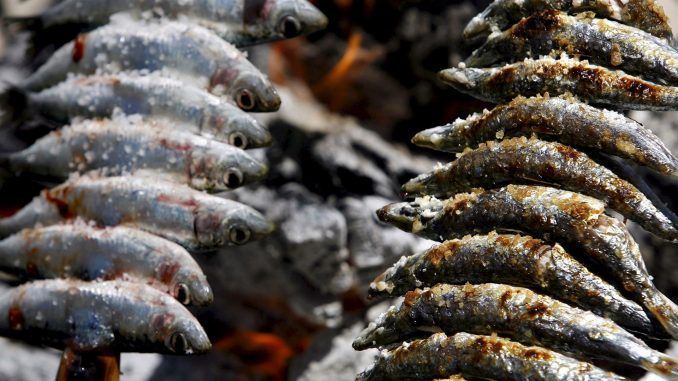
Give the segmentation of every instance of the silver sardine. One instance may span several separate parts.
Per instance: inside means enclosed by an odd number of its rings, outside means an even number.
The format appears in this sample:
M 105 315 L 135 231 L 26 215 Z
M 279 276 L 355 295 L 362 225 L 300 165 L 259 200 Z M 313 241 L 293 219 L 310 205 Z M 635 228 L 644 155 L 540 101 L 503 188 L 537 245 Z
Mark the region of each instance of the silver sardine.
M 398 203 L 389 205 L 378 211 L 379 218 L 404 230 L 438 241 L 462 237 L 467 234 L 487 233 L 493 230 L 512 231 L 521 231 L 561 243 L 572 249 L 576 249 L 602 265 L 622 286 L 626 291 L 647 308 L 673 338 L 678 338 L 678 306 L 663 294 L 654 286 L 645 266 L 638 246 L 622 222 L 604 214 L 605 204 L 597 199 L 568 191 L 536 186 L 510 185 L 504 188 L 457 195 L 451 199 L 443 201 L 429 197 L 420 198 L 411 203 Z
M 105 228 L 99 228 L 82 223 L 76 223 L 27 229 L 0 241 L 0 267 L 3 271 L 30 279 L 71 278 L 86 280 L 111 280 L 115 279 L 130 280 L 148 284 L 171 295 L 184 304 L 207 305 L 213 300 L 212 292 L 204 274 L 197 263 L 185 249 L 176 244 L 146 232 L 121 226 Z
M 280 97 L 266 76 L 247 60 L 246 55 L 205 28 L 178 22 L 164 21 L 144 23 L 117 22 L 80 35 L 73 41 L 60 48 L 34 73 L 19 85 L 22 89 L 34 92 L 54 86 L 65 80 L 71 75 L 115 74 L 123 71 L 160 72 L 209 91 L 213 94 L 233 102 L 242 109 L 250 111 L 276 111 L 280 105 Z
M 189 185 L 196 189 L 214 192 L 226 191 L 261 180 L 267 174 L 267 168 L 241 149 L 186 132 L 173 129 L 170 121 L 157 121 L 122 116 L 112 119 L 80 121 L 51 133 L 39 139 L 27 149 L 10 155 L 2 159 L 13 173 L 28 172 L 64 179 L 74 172 L 83 173 L 93 170 L 101 170 L 108 175 L 145 172 Z
M 446 83 L 456 89 L 480 99 L 496 103 L 507 102 L 519 95 L 530 96 L 547 93 L 554 95 L 569 93 L 583 100 L 598 104 L 605 104 L 622 109 L 659 110 L 678 110 L 678 87 L 665 86 L 647 81 L 640 78 L 575 59 L 564 57 L 557 59 L 547 57 L 534 60 L 529 59 L 501 67 L 484 69 L 460 67 L 440 71 L 440 78 Z
M 417 381 L 429 378 L 444 377 L 460 373 L 464 376 L 487 379 L 523 381 L 619 381 L 626 379 L 584 362 L 579 361 L 550 350 L 539 347 L 530 347 L 495 336 L 484 336 L 465 333 L 458 333 L 449 337 L 443 333 L 436 333 L 426 339 L 409 342 L 393 350 L 385 350 L 380 353 L 374 365 L 358 376 L 357 381 L 383 381 L 400 380 Z
M 5 316 L 0 322 L 0 335 L 58 348 L 69 348 L 76 352 L 153 352 L 171 354 L 191 354 L 208 352 L 211 347 L 209 339 L 195 317 L 183 306 L 170 296 L 147 285 L 122 281 L 90 282 L 71 280 L 44 280 L 25 284 L 4 293 L 0 298 L 0 315 Z
M 667 240 L 678 241 L 678 231 L 670 219 L 657 209 L 649 199 L 633 185 L 597 163 L 584 154 L 568 146 L 554 142 L 546 142 L 533 138 L 519 137 L 480 145 L 477 149 L 467 151 L 451 163 L 436 167 L 433 171 L 419 176 L 406 183 L 402 188 L 404 195 L 409 196 L 431 195 L 439 198 L 446 198 L 458 193 L 468 192 L 477 187 L 490 188 L 510 183 L 527 183 L 554 184 L 562 188 L 591 196 L 606 202 L 609 207 L 641 225 L 645 229 Z
M 520 96 L 512 100 L 508 104 L 500 105 L 489 111 L 473 114 L 465 119 L 459 119 L 448 125 L 432 128 L 416 134 L 412 140 L 417 145 L 447 152 L 461 152 L 467 147 L 475 148 L 481 143 L 510 136 L 530 136 L 536 133 L 541 139 L 554 140 L 576 147 L 597 151 L 632 160 L 639 164 L 647 166 L 667 175 L 678 176 L 678 160 L 668 149 L 657 136 L 637 122 L 613 111 L 597 109 L 584 103 L 569 95 L 554 97 L 537 96 L 528 98 Z
M 616 288 L 591 272 L 569 254 L 558 244 L 550 245 L 541 240 L 526 236 L 499 234 L 492 232 L 488 235 L 467 236 L 459 240 L 451 240 L 409 257 L 404 257 L 372 282 L 369 292 L 371 296 L 399 296 L 419 287 L 431 287 L 440 283 L 463 284 L 469 281 L 476 283 L 493 282 L 533 288 L 609 319 L 630 330 L 653 334 L 657 331 L 641 306 L 623 297 Z
M 112 177 L 81 176 L 42 193 L 13 216 L 0 220 L 0 236 L 5 236 L 39 224 L 49 225 L 77 218 L 92 221 L 101 226 L 123 226 L 135 228 L 155 234 L 179 244 L 189 250 L 210 250 L 226 245 L 239 245 L 261 238 L 271 232 L 272 227 L 260 213 L 245 205 L 201 192 L 177 183 L 134 176 Z
M 403 303 L 379 316 L 376 322 L 365 329 L 353 343 L 354 348 L 359 350 L 401 342 L 437 329 L 449 334 L 464 332 L 487 335 L 497 332 L 513 340 L 529 345 L 536 345 L 573 354 L 582 359 L 594 357 L 637 366 L 660 375 L 674 379 L 678 378 L 678 361 L 650 348 L 642 341 L 612 322 L 591 312 L 582 310 L 523 288 L 490 283 L 475 285 L 468 284 L 462 285 L 439 284 L 433 288 L 408 292 Z

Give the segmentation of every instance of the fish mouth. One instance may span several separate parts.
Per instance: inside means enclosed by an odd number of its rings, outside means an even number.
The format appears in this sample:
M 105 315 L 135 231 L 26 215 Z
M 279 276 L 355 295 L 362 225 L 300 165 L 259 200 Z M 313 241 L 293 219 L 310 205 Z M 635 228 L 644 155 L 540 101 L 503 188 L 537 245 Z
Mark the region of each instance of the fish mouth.
M 456 68 L 450 68 L 440 71 L 438 74 L 439 79 L 448 85 L 458 90 L 463 91 L 467 91 L 476 87 L 476 81 L 469 76 L 470 72 L 466 69 Z
M 435 145 L 433 144 L 434 134 L 431 130 L 424 130 L 414 135 L 412 139 L 411 138 L 411 143 L 417 146 L 427 148 L 435 148 Z
M 401 194 L 404 199 L 411 199 L 418 196 L 422 195 L 426 193 L 426 184 L 431 181 L 431 176 L 428 174 L 424 174 L 410 180 L 401 187 Z
M 300 9 L 298 10 L 302 24 L 302 34 L 309 34 L 324 29 L 328 26 L 329 20 L 318 8 L 305 1 L 300 3 Z

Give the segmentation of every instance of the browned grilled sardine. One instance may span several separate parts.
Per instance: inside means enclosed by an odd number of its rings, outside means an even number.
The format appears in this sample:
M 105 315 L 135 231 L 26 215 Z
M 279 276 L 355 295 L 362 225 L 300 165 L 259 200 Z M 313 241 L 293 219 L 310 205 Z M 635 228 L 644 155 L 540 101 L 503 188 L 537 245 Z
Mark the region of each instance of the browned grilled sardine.
M 459 240 L 451 240 L 409 257 L 404 257 L 378 277 L 370 286 L 370 296 L 399 296 L 418 287 L 429 287 L 440 283 L 463 284 L 469 281 L 476 283 L 494 282 L 534 288 L 567 302 L 610 319 L 620 325 L 635 331 L 649 333 L 656 331 L 644 310 L 637 304 L 623 297 L 613 286 L 594 274 L 573 258 L 558 244 L 550 245 L 543 241 L 527 236 L 498 234 L 492 231 L 489 235 L 467 236 Z
M 560 143 L 543 141 L 533 138 L 520 137 L 497 142 L 491 141 L 465 153 L 449 164 L 437 167 L 431 172 L 419 176 L 411 180 L 402 187 L 404 196 L 431 195 L 440 198 L 446 198 L 458 193 L 467 192 L 476 187 L 490 188 L 510 183 L 528 183 L 555 184 L 562 188 L 591 196 L 604 201 L 613 209 L 642 226 L 648 231 L 668 240 L 678 240 L 678 230 L 668 218 L 641 192 L 633 185 L 597 163 L 581 152 Z
M 510 185 L 500 189 L 461 194 L 444 201 L 429 197 L 420 198 L 410 203 L 399 203 L 388 205 L 378 211 L 379 218 L 400 228 L 437 241 L 462 237 L 467 234 L 486 233 L 493 230 L 514 231 L 519 230 L 562 243 L 567 247 L 584 253 L 605 267 L 618 282 L 653 314 L 671 336 L 678 339 L 678 307 L 655 287 L 646 269 L 638 247 L 623 223 L 604 214 L 605 204 L 594 198 L 571 192 L 547 187 Z
M 667 175 L 678 176 L 678 160 L 666 147 L 657 136 L 637 122 L 613 111 L 597 109 L 584 103 L 569 95 L 551 97 L 538 95 L 530 98 L 519 96 L 507 104 L 500 105 L 487 112 L 473 114 L 465 119 L 459 119 L 448 125 L 432 128 L 419 133 L 411 140 L 417 145 L 447 152 L 461 152 L 467 147 L 475 147 L 480 143 L 509 136 L 529 136 L 536 133 L 541 139 L 554 140 L 576 147 L 593 150 L 629 159 Z
M 570 353 L 584 359 L 593 356 L 640 367 L 663 376 L 678 378 L 678 361 L 650 348 L 646 344 L 611 321 L 587 311 L 576 308 L 524 288 L 495 284 L 466 285 L 453 285 L 441 284 L 429 289 L 408 292 L 403 303 L 399 307 L 390 309 L 378 318 L 376 324 L 370 325 L 353 343 L 354 348 L 360 350 L 394 343 L 420 336 L 432 330 L 441 330 L 448 334 L 463 332 L 478 334 L 491 334 L 496 332 L 524 344 L 541 346 Z
M 437 377 L 445 377 L 461 373 L 463 376 L 502 380 L 529 381 L 581 381 L 626 380 L 626 379 L 591 365 L 540 347 L 528 347 L 496 336 L 483 336 L 464 333 L 459 333 L 449 337 L 443 333 L 437 333 L 424 340 L 417 340 L 390 351 L 382 351 L 373 366 L 358 376 L 357 381 L 418 380 Z
M 458 90 L 480 99 L 496 103 L 507 102 L 519 95 L 528 96 L 547 93 L 554 95 L 569 93 L 592 103 L 610 105 L 623 109 L 658 110 L 678 110 L 678 87 L 665 86 L 646 81 L 640 78 L 575 59 L 564 57 L 557 59 L 546 57 L 534 60 L 529 59 L 501 67 L 484 69 L 460 67 L 447 69 L 440 72 L 440 76 L 443 81 Z

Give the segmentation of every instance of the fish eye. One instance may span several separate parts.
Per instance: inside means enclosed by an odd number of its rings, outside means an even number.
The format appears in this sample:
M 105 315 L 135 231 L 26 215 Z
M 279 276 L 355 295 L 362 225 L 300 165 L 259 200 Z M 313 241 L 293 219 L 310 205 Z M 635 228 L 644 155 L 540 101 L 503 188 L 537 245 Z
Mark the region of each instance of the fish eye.
M 248 140 L 247 139 L 242 133 L 238 132 L 235 132 L 229 135 L 229 144 L 230 144 L 238 148 L 244 149 L 246 148 L 248 144 Z
M 256 101 L 253 93 L 246 89 L 241 89 L 236 96 L 236 102 L 239 107 L 244 110 L 248 111 L 253 109 L 256 105 Z
M 250 238 L 251 234 L 248 229 L 237 226 L 231 228 L 229 234 L 229 238 L 231 242 L 237 245 L 242 245 L 248 242 Z
M 180 283 L 176 285 L 174 292 L 175 299 L 176 299 L 181 303 L 185 305 L 189 304 L 190 302 L 190 292 L 187 285 L 182 283 Z
M 224 172 L 223 181 L 227 188 L 234 189 L 242 185 L 243 181 L 243 174 L 239 169 L 231 168 Z
M 169 349 L 175 353 L 182 354 L 186 353 L 188 348 L 188 343 L 183 333 L 176 332 L 171 335 L 169 343 Z
M 301 25 L 299 21 L 294 17 L 290 16 L 286 16 L 279 22 L 279 32 L 283 34 L 285 37 L 290 38 L 298 36 L 301 32 Z

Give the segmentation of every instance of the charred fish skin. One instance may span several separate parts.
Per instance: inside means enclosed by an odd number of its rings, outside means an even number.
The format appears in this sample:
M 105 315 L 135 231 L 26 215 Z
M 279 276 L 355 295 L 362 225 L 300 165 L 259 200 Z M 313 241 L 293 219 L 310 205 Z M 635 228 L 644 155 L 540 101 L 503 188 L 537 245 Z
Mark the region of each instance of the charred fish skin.
M 280 105 L 280 98 L 270 82 L 238 49 L 202 27 L 169 21 L 142 23 L 117 22 L 80 35 L 76 39 L 57 50 L 47 62 L 21 84 L 22 89 L 34 92 L 54 86 L 73 75 L 113 74 L 125 71 L 162 72 L 194 84 L 230 101 L 248 111 L 276 111 Z
M 93 222 L 101 226 L 123 226 L 140 229 L 172 241 L 191 251 L 211 250 L 226 245 L 239 245 L 264 237 L 272 231 L 272 226 L 260 213 L 245 205 L 201 192 L 177 183 L 158 180 L 150 182 L 145 177 L 127 176 L 115 177 L 81 176 L 44 192 L 28 205 L 13 216 L 0 221 L 0 233 L 13 234 L 25 228 L 33 228 L 37 222 L 47 225 L 78 218 Z M 56 212 L 61 218 L 55 219 Z
M 446 152 L 461 152 L 468 147 L 475 148 L 481 143 L 510 136 L 529 136 L 536 133 L 541 139 L 554 140 L 576 147 L 593 150 L 628 159 L 667 175 L 678 176 L 678 159 L 674 156 L 657 136 L 637 122 L 613 111 L 597 109 L 584 103 L 569 95 L 551 97 L 538 95 L 534 97 L 527 98 L 520 96 L 487 112 L 473 114 L 465 119 L 458 119 L 451 124 L 422 131 L 413 138 L 413 144 Z
M 68 122 L 77 117 L 90 118 L 110 117 L 120 113 L 124 115 L 139 115 L 171 120 L 171 126 L 193 133 L 200 134 L 243 149 L 269 146 L 272 139 L 270 133 L 258 122 L 245 112 L 205 91 L 193 86 L 188 86 L 179 80 L 153 75 L 142 76 L 121 73 L 116 75 L 97 75 L 89 77 L 75 77 L 43 91 L 28 94 L 29 108 L 37 111 L 47 118 L 60 122 Z
M 405 196 L 431 195 L 440 198 L 446 198 L 458 193 L 468 192 L 477 187 L 489 188 L 509 183 L 534 182 L 556 184 L 560 187 L 594 197 L 606 202 L 610 207 L 630 219 L 640 224 L 646 230 L 668 240 L 678 240 L 678 231 L 669 218 L 656 208 L 648 198 L 629 182 L 620 178 L 611 171 L 592 160 L 585 154 L 565 145 L 554 142 L 547 142 L 533 138 L 519 137 L 480 145 L 477 149 L 466 152 L 451 163 L 438 167 L 431 172 L 418 176 L 401 187 Z
M 157 12 L 170 19 L 181 18 L 182 22 L 197 24 L 212 30 L 225 40 L 237 46 L 244 46 L 290 38 L 324 29 L 328 20 L 318 9 L 305 0 L 256 1 L 250 2 L 243 0 L 129 0 L 100 2 L 96 0 L 66 0 L 52 7 L 39 17 L 43 26 L 49 27 L 67 24 L 82 24 L 99 25 L 106 24 L 112 15 L 121 12 L 128 12 L 136 16 L 143 16 L 147 13 Z
M 0 241 L 0 268 L 9 273 L 32 279 L 72 278 L 86 280 L 110 280 L 124 278 L 148 284 L 173 296 L 184 304 L 207 305 L 213 301 L 213 294 L 205 276 L 197 263 L 185 249 L 176 244 L 151 234 L 139 230 L 122 227 L 98 228 L 82 223 L 57 225 L 24 230 Z
M 267 167 L 239 148 L 224 144 L 172 128 L 169 121 L 153 121 L 121 116 L 113 119 L 80 121 L 44 136 L 27 149 L 10 155 L 4 159 L 8 167 L 15 173 L 28 172 L 64 179 L 74 172 L 83 173 L 94 170 L 102 170 L 111 175 L 149 171 L 154 175 L 158 175 L 189 185 L 195 189 L 216 192 L 226 191 L 261 180 L 267 173 Z
M 359 350 L 390 344 L 421 335 L 425 326 L 441 329 L 447 334 L 466 332 L 477 334 L 490 334 L 498 331 L 523 344 L 542 346 L 575 354 L 582 358 L 594 356 L 641 367 L 664 376 L 676 377 L 678 373 L 678 361 L 650 348 L 643 342 L 614 323 L 591 312 L 578 309 L 523 288 L 496 284 L 484 284 L 474 285 L 468 284 L 462 286 L 442 284 L 429 289 L 408 292 L 403 303 L 399 307 L 391 309 L 380 316 L 374 324 L 363 331 L 353 344 L 354 348 Z
M 566 53 L 571 56 L 584 56 L 596 65 L 611 67 L 638 74 L 649 79 L 670 83 L 678 83 L 678 52 L 665 41 L 650 34 L 610 20 L 594 18 L 592 13 L 580 14 L 576 16 L 570 16 L 559 11 L 549 10 L 534 14 L 501 33 L 492 34 L 484 44 L 472 53 L 465 63 L 468 67 L 486 67 L 526 58 L 537 58 L 541 55 Z
M 656 289 L 648 274 L 637 244 L 633 239 L 623 223 L 604 214 L 605 204 L 597 199 L 571 192 L 552 188 L 535 186 L 510 185 L 500 189 L 457 195 L 451 199 L 444 201 L 428 197 L 420 198 L 411 203 L 398 203 L 389 205 L 378 211 L 379 218 L 405 231 L 412 232 L 429 239 L 440 241 L 462 237 L 467 234 L 487 233 L 493 230 L 518 230 L 576 248 L 605 267 L 616 280 L 628 292 L 652 314 L 672 337 L 678 337 L 678 306 Z
M 678 110 L 678 87 L 660 85 L 617 71 L 610 70 L 587 62 L 565 57 L 554 59 L 550 57 L 535 59 L 530 59 L 496 68 L 467 68 L 463 66 L 444 70 L 439 74 L 442 81 L 459 91 L 483 100 L 495 103 L 504 103 L 520 95 L 531 96 L 547 93 L 554 95 L 570 93 L 579 98 L 597 104 L 602 104 L 626 110 Z
M 413 341 L 391 351 L 382 351 L 373 366 L 358 376 L 356 381 L 417 380 L 439 377 L 444 377 L 460 373 L 464 376 L 491 379 L 523 381 L 606 381 L 626 379 L 591 365 L 540 347 L 527 347 L 515 342 L 493 336 L 485 336 L 466 333 L 458 333 L 450 337 L 442 333 L 436 333 L 426 339 Z
M 529 0 L 525 1 L 513 0 L 494 0 L 485 10 L 470 21 L 463 32 L 464 39 L 472 43 L 480 43 L 494 31 L 503 30 L 517 23 L 523 18 L 544 10 L 558 10 L 567 13 L 578 13 L 586 11 L 591 11 L 602 18 L 610 18 L 645 31 L 655 36 L 669 41 L 673 40 L 673 34 L 666 15 L 660 5 L 653 0 L 632 0 L 622 4 L 612 0 L 586 0 L 582 1 L 562 0 Z
M 77 352 L 155 352 L 169 354 L 190 354 L 207 352 L 211 347 L 209 339 L 197 320 L 188 310 L 170 296 L 147 285 L 120 281 L 88 282 L 55 279 L 31 282 L 5 292 L 0 298 L 0 315 L 7 317 L 0 320 L 0 335 L 25 340 L 40 338 L 40 343 L 61 349 L 68 347 Z
M 642 308 L 637 304 L 623 297 L 616 288 L 594 274 L 573 258 L 559 244 L 549 245 L 543 241 L 526 236 L 491 233 L 487 235 L 467 236 L 459 240 L 450 240 L 418 254 L 402 259 L 375 279 L 369 290 L 370 296 L 400 296 L 419 287 L 432 287 L 440 283 L 463 284 L 472 279 L 476 283 L 500 283 L 535 288 L 554 297 L 593 312 L 600 316 L 608 318 L 620 325 L 635 331 L 654 334 L 656 330 Z

